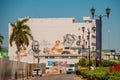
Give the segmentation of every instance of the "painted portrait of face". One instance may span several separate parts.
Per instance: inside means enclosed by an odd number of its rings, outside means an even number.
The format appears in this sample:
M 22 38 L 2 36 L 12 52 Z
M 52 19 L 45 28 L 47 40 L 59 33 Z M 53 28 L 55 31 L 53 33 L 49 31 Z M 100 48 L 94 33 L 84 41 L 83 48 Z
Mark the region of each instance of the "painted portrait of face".
M 69 47 L 74 43 L 75 39 L 75 35 L 70 34 L 66 34 L 64 37 L 63 45 L 65 46 L 69 46 Z
M 35 52 L 39 50 L 39 42 L 37 41 L 33 41 L 32 46 L 32 50 Z

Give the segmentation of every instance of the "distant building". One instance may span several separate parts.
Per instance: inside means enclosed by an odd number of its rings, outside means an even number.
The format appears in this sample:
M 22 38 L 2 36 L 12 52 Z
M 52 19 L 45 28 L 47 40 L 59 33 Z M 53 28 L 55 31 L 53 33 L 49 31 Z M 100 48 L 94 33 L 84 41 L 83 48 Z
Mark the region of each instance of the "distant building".
M 90 30 L 90 45 L 91 57 L 93 57 L 95 53 L 96 47 L 96 33 L 93 28 L 97 27 L 96 26 L 96 24 L 95 20 L 90 19 L 90 17 L 83 17 L 83 22 L 77 22 L 76 23 L 75 18 L 29 18 L 29 21 L 26 23 L 29 27 L 30 25 L 32 35 L 34 36 L 34 40 L 36 40 L 39 42 L 40 48 L 39 46 L 40 51 L 39 53 L 40 59 L 40 63 L 46 63 L 46 66 L 50 67 L 51 66 L 55 63 L 54 65 L 60 63 L 61 66 L 63 66 L 67 63 L 77 63 L 81 57 L 88 57 L 88 30 Z M 37 61 L 38 59 L 32 56 L 38 56 L 32 50 L 32 43 L 30 40 L 30 44 L 26 49 L 26 50 L 21 51 L 21 58 L 20 60 L 24 62 L 33 63 L 37 63 Z M 17 50 L 16 45 L 12 45 L 14 46 L 12 48 L 9 44 L 9 52 L 10 60 L 17 60 L 17 56 L 16 51 Z M 11 28 L 9 24 L 9 38 L 12 30 L 12 26 Z M 27 54 L 25 57 L 24 54 Z M 83 30 L 84 27 L 84 32 Z

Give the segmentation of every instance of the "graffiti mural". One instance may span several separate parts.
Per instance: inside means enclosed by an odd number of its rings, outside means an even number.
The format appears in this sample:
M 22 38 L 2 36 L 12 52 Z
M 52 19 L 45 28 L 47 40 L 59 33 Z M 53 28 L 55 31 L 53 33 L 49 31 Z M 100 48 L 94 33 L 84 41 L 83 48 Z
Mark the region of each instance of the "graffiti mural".
M 50 54 L 51 50 L 50 48 L 46 47 L 43 48 L 43 53 L 48 54 Z
M 49 41 L 44 40 L 40 42 L 40 44 L 43 48 L 42 49 L 42 53 L 45 54 L 50 54 L 51 52 L 51 48 L 48 47 L 52 45 L 51 44 Z
M 75 36 L 77 35 L 71 34 L 68 34 L 64 35 L 62 40 L 64 41 L 60 41 L 59 39 L 57 40 L 56 38 L 55 42 L 48 41 L 44 40 L 40 42 L 41 52 L 41 54 L 56 54 L 54 55 L 59 54 L 57 55 L 62 54 L 78 54 L 78 47 L 76 47 L 80 44 L 77 45 L 76 43 L 79 39 L 79 44 L 80 42 L 80 37 Z M 65 48 L 68 47 L 69 47 L 69 49 Z
M 52 54 L 61 54 L 63 50 L 64 49 L 60 47 L 60 43 L 61 44 L 59 40 L 58 39 L 55 43 L 55 44 L 52 48 Z
M 22 44 L 20 47 L 20 55 L 21 57 L 26 56 L 27 56 L 26 49 Z
M 70 46 L 68 47 L 72 46 L 72 45 L 75 41 L 76 40 L 76 36 L 72 34 L 67 34 L 62 38 L 64 38 L 63 43 L 64 46 Z
M 80 46 L 81 44 L 81 36 L 78 36 L 78 40 L 79 39 L 76 43 L 77 46 Z
M 57 66 L 66 66 L 67 62 L 68 61 L 48 61 L 48 66 L 54 66 L 52 65 Z

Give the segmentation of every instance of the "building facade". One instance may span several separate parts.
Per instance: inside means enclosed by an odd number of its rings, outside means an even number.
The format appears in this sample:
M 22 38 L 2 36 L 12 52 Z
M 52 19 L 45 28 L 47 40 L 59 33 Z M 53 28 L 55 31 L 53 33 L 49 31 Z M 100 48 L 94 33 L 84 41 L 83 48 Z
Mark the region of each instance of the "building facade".
M 33 51 L 33 46 L 32 48 L 33 42 L 34 41 L 30 41 L 30 45 L 24 50 L 21 49 L 20 53 L 21 57 L 20 56 L 20 61 L 30 63 L 38 63 L 38 59 L 37 57 L 38 55 L 40 60 L 39 63 L 46 63 L 47 68 L 48 67 L 51 67 L 53 64 L 54 62 L 54 65 L 65 66 L 65 64 L 70 63 L 77 63 L 81 57 L 88 57 L 88 50 L 89 50 L 88 46 L 90 46 L 90 51 L 91 57 L 94 56 L 96 48 L 96 33 L 94 29 L 96 27 L 96 23 L 95 20 L 90 19 L 90 17 L 83 17 L 83 22 L 77 22 L 76 23 L 75 18 L 29 18 L 29 20 L 26 24 L 30 27 L 31 31 L 32 36 L 33 35 L 35 42 L 36 40 L 39 44 L 39 55 Z M 16 45 L 13 45 L 12 48 L 9 44 L 9 51 L 10 60 L 17 60 L 17 56 L 16 51 L 17 50 Z M 12 28 L 9 24 L 9 37 L 10 37 L 12 30 Z M 90 36 L 88 36 L 88 31 L 90 32 Z M 90 45 L 89 43 L 90 41 Z

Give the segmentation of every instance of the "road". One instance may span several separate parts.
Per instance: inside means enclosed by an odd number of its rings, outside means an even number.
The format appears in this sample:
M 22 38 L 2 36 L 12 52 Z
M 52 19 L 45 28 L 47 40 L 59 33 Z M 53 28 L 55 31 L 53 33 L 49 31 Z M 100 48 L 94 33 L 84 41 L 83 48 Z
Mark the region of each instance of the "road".
M 40 77 L 34 77 L 29 80 L 81 80 L 83 79 L 79 79 L 75 74 L 54 74 L 56 75 L 51 75 Z

